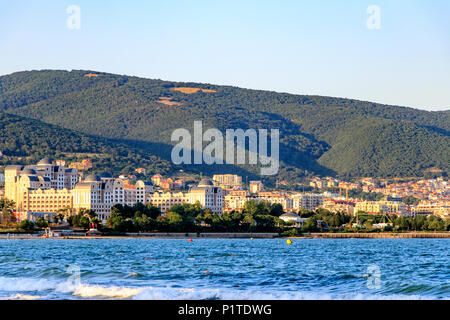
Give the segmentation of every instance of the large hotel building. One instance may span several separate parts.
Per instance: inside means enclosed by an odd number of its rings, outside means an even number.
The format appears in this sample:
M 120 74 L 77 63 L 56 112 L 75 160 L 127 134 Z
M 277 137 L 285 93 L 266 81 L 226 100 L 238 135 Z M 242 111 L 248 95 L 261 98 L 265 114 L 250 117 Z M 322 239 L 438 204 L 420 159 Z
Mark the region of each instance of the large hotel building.
M 115 178 L 109 173 L 105 172 L 98 175 L 90 174 L 82 181 L 78 181 L 77 169 L 54 164 L 51 159 L 44 158 L 35 165 L 10 165 L 5 168 L 5 197 L 15 202 L 17 215 L 19 220 L 28 219 L 33 220 L 38 215 L 55 213 L 61 210 L 69 210 L 74 213 L 81 209 L 87 209 L 95 211 L 99 219 L 104 221 L 109 217 L 112 207 L 116 204 L 133 205 L 139 202 L 144 204 L 151 203 L 160 208 L 162 212 L 167 212 L 174 204 L 195 203 L 199 202 L 203 208 L 209 208 L 215 213 L 222 214 L 224 192 L 222 188 L 215 186 L 209 179 L 202 179 L 198 186 L 192 188 L 186 193 L 166 193 L 154 192 L 152 183 L 139 180 L 134 185 L 128 184 L 124 180 Z
M 78 181 L 77 169 L 54 164 L 51 159 L 44 158 L 35 165 L 24 166 L 20 165 L 10 165 L 5 168 L 5 197 L 15 202 L 18 219 L 32 219 L 34 213 L 54 213 L 60 210 L 70 209 L 73 213 L 81 209 L 87 209 L 95 211 L 100 220 L 106 220 L 109 216 L 112 206 L 116 204 L 124 204 L 133 205 L 138 202 L 146 203 L 153 190 L 151 183 L 138 180 L 135 185 L 126 185 L 122 179 L 116 179 L 109 173 L 105 172 L 99 175 L 89 175 L 82 181 Z
M 211 181 L 207 179 L 202 179 L 198 185 L 198 186 L 191 188 L 188 193 L 178 192 L 174 193 L 170 192 L 155 192 L 149 195 L 147 201 L 160 208 L 162 212 L 167 212 L 173 205 L 181 205 L 187 203 L 194 204 L 198 202 L 203 208 L 208 209 L 217 214 L 222 214 L 224 203 L 224 190 L 221 188 L 213 185 Z

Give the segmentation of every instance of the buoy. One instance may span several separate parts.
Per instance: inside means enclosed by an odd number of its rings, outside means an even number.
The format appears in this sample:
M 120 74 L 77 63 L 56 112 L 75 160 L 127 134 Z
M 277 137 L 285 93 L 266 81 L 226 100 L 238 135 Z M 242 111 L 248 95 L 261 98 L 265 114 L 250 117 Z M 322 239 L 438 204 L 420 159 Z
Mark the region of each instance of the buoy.
M 211 273 L 208 271 L 208 270 L 204 272 L 206 273 Z
M 253 240 L 253 237 L 251 237 L 250 240 Z
M 194 241 L 192 239 L 188 239 L 189 243 L 190 242 Z
M 293 242 L 289 239 L 286 240 L 287 245 L 291 245 L 292 243 Z

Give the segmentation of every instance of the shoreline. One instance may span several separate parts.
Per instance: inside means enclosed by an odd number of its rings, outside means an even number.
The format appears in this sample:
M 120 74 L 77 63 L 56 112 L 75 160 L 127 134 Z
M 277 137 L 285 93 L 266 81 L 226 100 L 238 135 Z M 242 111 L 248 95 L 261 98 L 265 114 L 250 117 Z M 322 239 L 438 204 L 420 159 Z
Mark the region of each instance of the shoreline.
M 31 234 L 18 234 L 10 233 L 9 238 L 7 234 L 0 234 L 0 239 L 20 239 L 24 240 L 29 239 L 112 239 L 418 239 L 435 238 L 446 239 L 450 238 L 450 232 L 409 232 L 405 233 L 315 233 L 307 234 L 291 237 L 281 236 L 277 233 L 129 233 L 121 235 L 88 236 L 78 235 L 70 235 L 46 238 Z

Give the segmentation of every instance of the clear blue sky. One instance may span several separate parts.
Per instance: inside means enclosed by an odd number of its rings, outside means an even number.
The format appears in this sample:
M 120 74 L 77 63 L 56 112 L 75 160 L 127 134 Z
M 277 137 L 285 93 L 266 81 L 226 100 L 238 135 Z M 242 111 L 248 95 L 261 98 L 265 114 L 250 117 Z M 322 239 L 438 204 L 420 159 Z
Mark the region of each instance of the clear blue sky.
M 314 94 L 353 98 L 430 110 L 447 110 L 450 106 L 450 0 L 387 0 L 341 0 L 318 1 L 284 0 L 192 0 L 128 1 L 56 0 L 0 0 L 0 75 L 17 71 L 43 69 L 85 69 L 177 81 L 189 81 L 219 84 L 303 94 Z M 67 7 L 74 4 L 81 8 L 81 28 L 75 31 L 66 27 Z M 371 5 L 378 5 L 381 11 L 381 29 L 373 30 L 367 29 L 366 22 L 370 15 L 365 10 Z

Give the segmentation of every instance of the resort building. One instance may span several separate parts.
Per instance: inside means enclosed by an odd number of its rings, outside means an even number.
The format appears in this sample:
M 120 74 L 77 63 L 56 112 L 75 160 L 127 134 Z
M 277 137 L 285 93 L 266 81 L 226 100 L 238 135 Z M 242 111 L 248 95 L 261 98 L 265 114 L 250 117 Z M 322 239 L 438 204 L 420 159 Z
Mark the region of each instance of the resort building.
M 77 181 L 77 173 L 76 169 L 69 169 L 52 163 L 52 159 L 44 158 L 35 165 L 31 166 L 13 165 L 5 167 L 5 197 L 15 202 L 17 212 L 37 210 L 55 212 L 59 209 L 65 208 L 70 203 L 69 199 L 73 188 Z
M 417 206 L 413 207 L 411 213 L 412 215 L 427 214 L 432 214 L 440 216 L 441 218 L 445 218 L 450 216 L 450 201 L 431 201 L 427 200 L 425 201 L 421 201 Z
M 271 204 L 280 204 L 283 208 L 284 210 L 289 211 L 293 209 L 293 200 L 288 194 L 284 192 L 274 191 L 265 191 L 267 192 L 262 191 L 264 192 L 260 192 L 255 196 L 250 198 L 258 202 L 263 200 L 268 202 Z
M 213 213 L 222 214 L 224 201 L 224 192 L 222 188 L 214 186 L 210 180 L 206 179 L 202 179 L 198 185 L 190 189 L 188 193 L 178 192 L 173 192 L 165 191 L 167 192 L 157 191 L 147 197 L 149 203 L 150 202 L 154 205 L 160 208 L 161 212 L 167 212 L 175 205 L 181 205 L 187 203 L 192 204 L 199 203 L 205 209 L 210 209 Z
M 354 202 L 342 200 L 328 198 L 323 200 L 323 205 L 322 203 L 321 208 L 323 208 L 329 211 L 335 213 L 339 213 L 337 212 L 343 213 L 347 215 L 353 215 L 354 213 L 355 204 Z
M 354 212 L 356 213 L 360 211 L 371 213 L 386 213 L 405 214 L 407 213 L 407 209 L 405 204 L 401 202 L 395 201 L 360 201 L 356 202 Z
M 322 206 L 324 196 L 319 194 L 306 194 L 298 193 L 300 194 L 295 194 L 291 196 L 291 197 L 293 201 L 293 209 L 297 211 L 301 209 L 312 210 L 310 211 L 314 210 L 319 207 Z
M 34 190 L 30 189 L 25 190 L 23 195 L 20 212 L 56 212 L 59 210 L 66 208 L 72 208 L 72 197 L 70 191 L 66 189 L 61 189 L 57 190 L 52 188 L 50 189 L 43 189 L 39 188 Z
M 249 199 L 249 192 L 246 190 L 230 190 L 224 197 L 224 206 L 223 211 L 226 212 L 230 212 L 234 210 L 237 211 L 241 211 L 243 208 L 245 204 Z
M 151 182 L 147 182 L 142 180 L 138 180 L 135 184 L 135 191 L 136 189 L 135 198 L 135 203 L 139 203 L 147 204 L 148 195 L 153 193 L 153 185 Z
M 224 174 L 220 175 L 214 175 L 213 178 L 214 184 L 218 186 L 222 186 L 227 188 L 240 187 L 242 186 L 242 177 L 237 175 L 229 174 Z
M 263 191 L 263 183 L 260 181 L 250 181 L 249 188 L 250 193 L 258 193 Z
M 76 212 L 80 209 L 94 210 L 100 220 L 106 220 L 109 216 L 112 207 L 113 181 L 104 181 L 97 175 L 89 175 L 83 182 L 77 183 L 73 191 L 73 208 Z
M 175 205 L 180 205 L 188 203 L 188 198 L 186 194 L 182 192 L 177 192 L 177 193 L 166 191 L 167 192 L 156 191 L 152 194 L 149 194 L 147 198 L 147 203 L 151 203 L 153 205 L 157 207 L 164 213 L 168 211 Z
M 202 208 L 209 209 L 213 212 L 218 214 L 222 214 L 223 210 L 223 203 L 224 193 L 222 188 L 215 186 L 210 180 L 206 179 L 202 179 L 197 187 L 191 188 L 188 193 L 188 199 L 189 203 L 194 204 L 198 202 L 204 207 Z
M 112 206 L 116 204 L 126 204 L 131 206 L 139 202 L 146 203 L 149 194 L 153 192 L 152 184 L 140 180 L 134 185 L 126 185 L 123 180 L 114 178 L 110 173 L 104 172 L 99 175 L 88 175 L 82 182 L 77 182 L 78 178 L 77 170 L 57 165 L 50 159 L 44 158 L 35 165 L 26 166 L 18 165 L 10 165 L 5 168 L 5 197 L 16 202 L 16 214 L 19 219 L 23 219 L 43 213 L 50 215 L 68 207 L 73 213 L 81 209 L 93 210 L 103 222 L 109 217 Z

